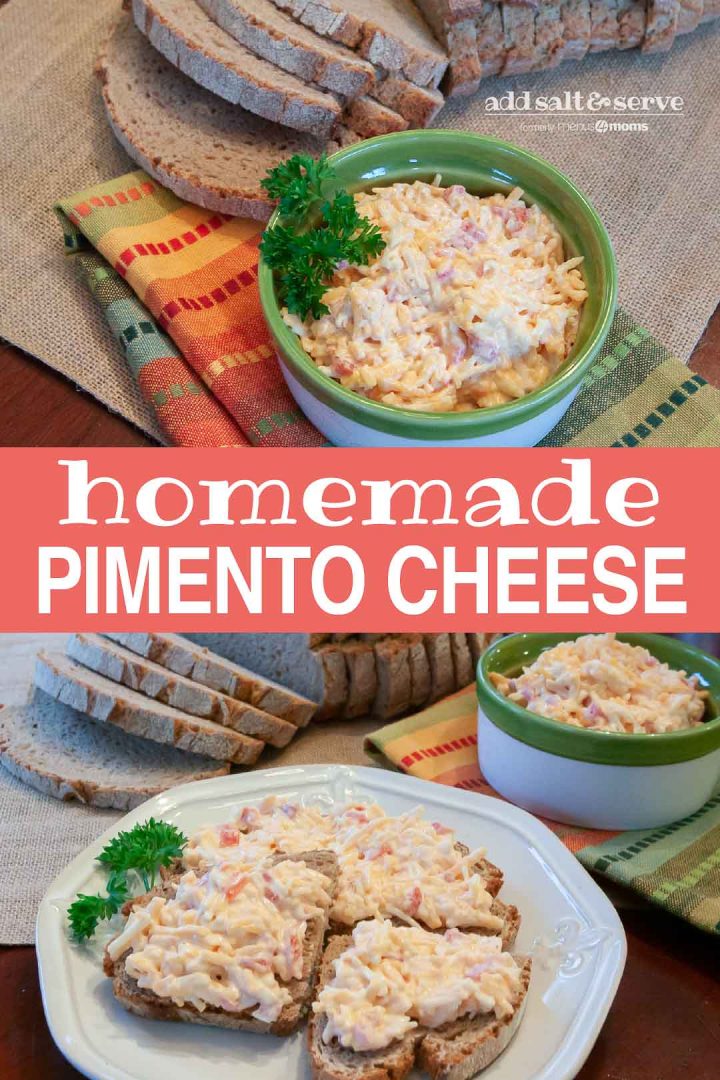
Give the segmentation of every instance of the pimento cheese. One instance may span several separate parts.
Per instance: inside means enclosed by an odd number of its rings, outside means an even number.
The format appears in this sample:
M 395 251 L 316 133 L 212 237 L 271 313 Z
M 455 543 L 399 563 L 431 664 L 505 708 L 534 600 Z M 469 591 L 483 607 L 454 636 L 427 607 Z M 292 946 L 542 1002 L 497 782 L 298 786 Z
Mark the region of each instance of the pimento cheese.
M 335 962 L 334 978 L 325 985 L 313 1006 L 314 1014 L 326 1016 L 322 1037 L 326 1045 L 336 1039 L 342 1046 L 359 1052 L 383 1049 L 420 1025 L 432 1029 L 453 1020 L 485 1014 L 501 1019 L 513 1014 L 521 990 L 521 969 L 510 954 L 502 951 L 501 939 L 449 930 L 442 935 L 411 927 L 395 927 L 389 921 L 374 920 L 358 924 L 354 931 L 352 944 Z
M 423 821 L 421 809 L 395 817 L 388 816 L 379 805 L 359 803 L 340 807 L 296 803 L 269 796 L 257 807 L 245 807 L 234 824 L 206 827 L 191 837 L 184 855 L 186 866 L 201 867 L 222 861 L 248 867 L 260 858 L 279 852 L 295 855 L 314 848 L 333 851 L 338 858 L 339 880 L 330 918 L 347 926 L 374 916 L 393 917 L 432 928 L 449 927 L 475 927 L 500 932 L 504 922 L 492 912 L 492 898 L 475 866 L 485 853 L 483 849 L 464 854 L 457 849 L 455 834 L 440 823 Z
M 220 862 L 200 874 L 192 870 L 183 875 L 172 898 L 157 896 L 132 909 L 124 929 L 107 947 L 111 959 L 118 960 L 127 952 L 125 970 L 140 986 L 181 1006 L 191 1004 L 201 1012 L 210 1007 L 234 1013 L 250 1010 L 253 1017 L 271 1024 L 292 999 L 286 984 L 303 976 L 303 944 L 308 921 L 325 913 L 331 903 L 325 876 L 302 862 L 287 861 L 241 869 Z
M 490 674 L 491 681 L 510 700 L 541 716 L 575 726 L 604 731 L 657 734 L 690 728 L 701 723 L 706 706 L 707 692 L 700 688 L 697 676 L 674 670 L 643 648 L 618 641 L 613 634 L 584 635 L 575 640 L 561 643 L 545 651 L 517 677 L 511 678 L 495 673 Z
M 382 254 L 368 266 L 339 266 L 323 299 L 330 313 L 303 321 L 284 310 L 285 323 L 299 336 L 304 349 L 322 372 L 369 399 L 392 405 L 433 412 L 465 411 L 508 403 L 542 386 L 563 364 L 575 340 L 582 306 L 587 296 L 578 258 L 565 258 L 562 238 L 552 220 L 536 205 L 526 205 L 521 189 L 480 198 L 459 185 L 443 188 L 436 182 L 399 183 L 356 195 L 357 211 L 379 227 L 387 244 Z

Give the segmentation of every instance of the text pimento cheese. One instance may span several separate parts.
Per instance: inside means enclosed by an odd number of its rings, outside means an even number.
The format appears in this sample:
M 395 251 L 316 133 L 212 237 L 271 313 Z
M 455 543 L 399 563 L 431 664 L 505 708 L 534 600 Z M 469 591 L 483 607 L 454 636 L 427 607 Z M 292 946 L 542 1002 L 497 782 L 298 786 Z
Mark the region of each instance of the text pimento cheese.
M 321 371 L 348 388 L 378 402 L 424 411 L 466 411 L 510 402 L 542 386 L 561 366 L 574 343 L 586 292 L 578 257 L 565 260 L 562 239 L 555 225 L 536 205 L 526 206 L 520 189 L 483 198 L 471 195 L 460 184 L 442 189 L 437 176 L 434 183 L 400 183 L 356 195 L 357 210 L 380 228 L 387 247 L 369 266 L 339 267 L 324 297 L 330 313 L 303 321 L 284 310 L 283 317 Z
M 689 728 L 701 723 L 706 706 L 707 692 L 699 688 L 697 676 L 674 670 L 643 648 L 618 641 L 614 634 L 585 635 L 573 641 L 563 642 L 545 651 L 517 677 L 511 678 L 495 673 L 490 674 L 491 682 L 510 700 L 541 716 L 579 727 L 616 732 L 658 734 Z

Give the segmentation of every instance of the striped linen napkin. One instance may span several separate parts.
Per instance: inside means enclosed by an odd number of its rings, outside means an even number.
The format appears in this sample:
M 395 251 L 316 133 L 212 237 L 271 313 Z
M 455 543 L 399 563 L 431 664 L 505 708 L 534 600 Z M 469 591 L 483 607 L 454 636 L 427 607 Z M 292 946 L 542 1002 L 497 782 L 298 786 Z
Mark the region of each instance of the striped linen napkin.
M 606 877 L 706 931 L 720 935 L 720 786 L 711 799 L 699 810 L 685 819 L 658 829 L 618 832 L 582 829 L 548 820 L 544 821 L 588 870 Z M 500 798 L 484 779 L 477 764 L 477 699 L 473 685 L 413 716 L 390 724 L 366 737 L 365 750 L 371 755 L 410 775 Z
M 170 443 L 183 446 L 326 446 L 326 441 L 299 411 L 282 378 L 262 315 L 257 285 L 259 222 L 229 217 L 185 203 L 140 170 L 61 199 L 55 207 L 63 227 L 66 249 L 102 309 L 146 400 L 153 408 Z M 626 314 L 619 310 L 604 348 L 568 413 L 544 441 L 548 446 L 720 446 L 720 393 L 670 354 Z

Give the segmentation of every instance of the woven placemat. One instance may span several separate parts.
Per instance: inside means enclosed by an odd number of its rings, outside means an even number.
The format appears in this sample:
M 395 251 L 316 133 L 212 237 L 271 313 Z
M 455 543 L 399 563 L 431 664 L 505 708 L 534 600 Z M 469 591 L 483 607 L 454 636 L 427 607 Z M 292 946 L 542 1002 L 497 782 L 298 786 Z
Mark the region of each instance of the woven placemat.
M 602 54 L 521 80 L 489 80 L 474 99 L 448 105 L 436 123 L 495 134 L 542 154 L 570 175 L 590 195 L 608 225 L 620 263 L 620 301 L 627 312 L 676 355 L 686 362 L 720 296 L 720 215 L 720 95 L 717 73 L 720 27 L 710 24 L 679 40 L 668 55 L 642 56 L 635 52 Z M 105 123 L 92 68 L 101 41 L 117 12 L 118 0 L 101 0 L 80 6 L 76 0 L 12 0 L 0 9 L 3 66 L 0 75 L 0 202 L 5 248 L 0 270 L 0 336 L 37 356 L 156 437 L 162 437 L 154 417 L 143 400 L 95 305 L 62 255 L 51 207 L 57 198 L 127 171 L 130 165 Z M 523 115 L 495 115 L 486 111 L 486 96 L 501 96 L 511 89 L 546 95 L 560 93 L 681 95 L 686 103 L 681 115 L 650 118 L 647 133 L 540 130 L 547 118 Z

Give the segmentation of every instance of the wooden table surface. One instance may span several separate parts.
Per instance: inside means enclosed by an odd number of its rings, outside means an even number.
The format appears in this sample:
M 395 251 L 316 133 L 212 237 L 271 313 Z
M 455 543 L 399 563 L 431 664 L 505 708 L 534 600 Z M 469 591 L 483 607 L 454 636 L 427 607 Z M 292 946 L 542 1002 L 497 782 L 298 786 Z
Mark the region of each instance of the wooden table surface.
M 0 368 L 3 391 L 0 397 L 0 446 L 156 446 L 155 441 L 119 416 L 112 414 L 85 392 L 79 391 L 65 378 L 36 360 L 0 341 Z M 690 366 L 720 389 L 720 305 L 716 310 L 690 361 Z

